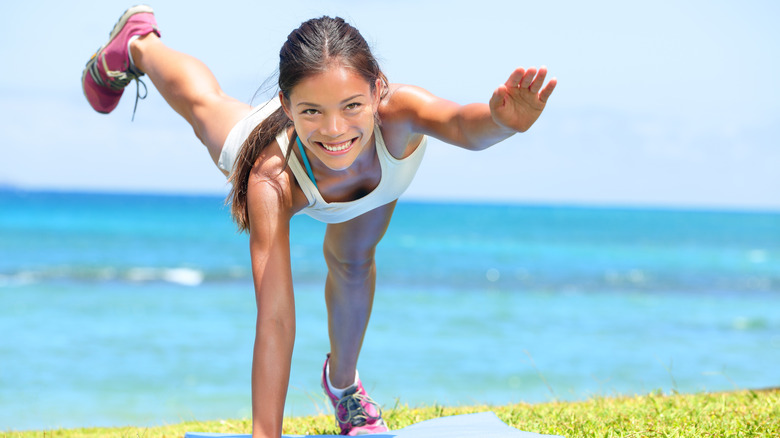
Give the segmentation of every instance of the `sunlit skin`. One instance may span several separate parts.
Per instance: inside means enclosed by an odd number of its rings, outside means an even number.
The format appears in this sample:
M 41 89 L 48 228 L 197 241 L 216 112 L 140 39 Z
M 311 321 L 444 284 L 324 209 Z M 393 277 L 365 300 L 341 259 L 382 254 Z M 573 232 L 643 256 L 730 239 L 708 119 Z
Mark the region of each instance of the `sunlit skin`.
M 356 200 L 375 188 L 381 176 L 374 137 L 375 115 L 381 120 L 381 131 L 388 152 L 399 160 L 412 154 L 426 135 L 468 150 L 482 150 L 530 128 L 540 116 L 558 81 L 552 79 L 545 84 L 547 68 L 516 68 L 494 92 L 488 103 L 457 104 L 412 85 L 390 84 L 385 97 L 380 99 L 380 89 L 336 61 L 329 69 L 303 79 L 290 90 L 289 100 L 282 99 L 286 115 L 291 119 L 311 161 L 320 194 L 327 202 Z M 246 191 L 249 225 L 249 246 L 257 311 L 252 369 L 252 434 L 254 438 L 280 437 L 295 334 L 295 316 L 290 249 L 290 218 L 309 204 L 276 141 L 268 145 L 253 164 Z M 375 249 L 390 224 L 395 201 L 347 221 L 327 225 L 322 249 L 328 269 L 325 287 L 331 357 L 328 365 L 332 385 L 344 388 L 354 381 L 359 354 L 372 308 L 376 279 Z M 216 163 L 232 127 L 252 110 L 250 106 L 225 94 L 208 68 L 197 59 L 166 47 L 153 32 L 130 43 L 135 66 L 146 73 L 171 107 L 187 120 Z
M 293 122 L 295 130 L 306 150 L 320 194 L 327 202 L 339 202 L 350 201 L 361 197 L 375 188 L 381 177 L 381 169 L 375 150 L 374 135 L 375 117 L 380 100 L 379 80 L 373 89 L 366 80 L 352 69 L 335 64 L 324 72 L 307 77 L 295 86 L 287 99 L 280 93 L 280 99 L 286 114 Z M 293 146 L 293 153 L 300 159 L 298 148 Z M 287 134 L 292 136 L 292 130 Z
M 303 79 L 291 92 L 289 102 L 280 92 L 280 98 L 286 114 L 293 121 L 296 131 L 304 146 L 322 164 L 333 171 L 343 171 L 357 161 L 364 160 L 372 160 L 374 118 L 379 102 L 379 88 L 374 86 L 374 92 L 366 80 L 349 68 L 336 65 L 323 72 Z

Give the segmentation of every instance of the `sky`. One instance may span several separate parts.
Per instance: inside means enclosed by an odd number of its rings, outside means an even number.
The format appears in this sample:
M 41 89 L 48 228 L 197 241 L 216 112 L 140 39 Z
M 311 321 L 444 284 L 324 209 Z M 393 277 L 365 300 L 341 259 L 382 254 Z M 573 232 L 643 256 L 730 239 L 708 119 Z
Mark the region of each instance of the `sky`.
M 205 61 L 227 93 L 245 102 L 261 102 L 255 93 L 276 68 L 278 52 L 288 33 L 308 18 L 324 15 L 340 15 L 359 29 L 370 44 L 391 82 L 415 84 L 457 103 L 485 102 L 516 66 L 546 66 L 559 83 L 542 116 L 533 128 L 483 152 L 469 152 L 432 140 L 418 176 L 402 199 L 550 204 L 780 210 L 780 40 L 780 3 L 772 1 L 557 1 L 535 2 L 494 0 L 466 1 L 401 0 L 397 1 L 319 0 L 277 2 L 224 0 L 220 2 L 163 0 L 152 3 L 165 44 Z M 170 109 L 148 79 L 149 97 L 139 102 L 135 120 L 131 122 L 136 84 L 130 84 L 118 108 L 110 115 L 95 114 L 82 94 L 80 79 L 85 62 L 104 41 L 117 19 L 131 3 L 113 1 L 11 2 L 0 16 L 0 55 L 6 64 L 0 76 L 0 186 L 34 190 L 70 190 L 202 194 L 225 194 L 229 188 L 186 122 Z

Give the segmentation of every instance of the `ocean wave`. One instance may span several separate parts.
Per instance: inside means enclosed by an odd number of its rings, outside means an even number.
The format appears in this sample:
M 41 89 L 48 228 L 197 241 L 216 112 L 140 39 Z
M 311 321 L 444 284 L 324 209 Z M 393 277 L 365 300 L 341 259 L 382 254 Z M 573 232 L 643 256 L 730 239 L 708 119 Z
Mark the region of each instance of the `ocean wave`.
M 188 268 L 134 268 L 127 271 L 126 275 L 126 279 L 132 282 L 150 282 L 161 281 L 188 286 L 197 286 L 202 284 L 205 276 L 203 272 L 199 270 Z
M 538 290 L 569 292 L 573 291 L 590 292 L 606 291 L 651 293 L 660 292 L 702 293 L 759 292 L 780 292 L 780 277 L 771 273 L 677 272 L 663 272 L 641 269 L 611 269 L 576 272 L 499 267 L 464 269 L 450 269 L 422 270 L 407 266 L 383 269 L 378 272 L 377 287 L 390 290 L 416 288 L 458 291 L 480 289 L 519 292 Z M 18 287 L 47 283 L 120 283 L 131 284 L 164 283 L 192 287 L 208 284 L 233 283 L 251 283 L 252 275 L 248 266 L 221 266 L 217 267 L 169 266 L 162 267 L 140 266 L 119 267 L 107 266 L 49 266 L 36 269 L 0 272 L 0 288 Z M 293 273 L 296 287 L 321 289 L 326 273 L 323 268 L 297 266 Z
M 752 317 L 740 316 L 733 319 L 730 328 L 738 331 L 761 330 L 765 330 L 770 328 L 770 323 L 766 318 L 760 317 Z
M 43 283 L 62 282 L 108 283 L 112 282 L 129 283 L 167 283 L 192 287 L 201 285 L 205 282 L 212 282 L 245 280 L 251 278 L 248 269 L 232 268 L 210 271 L 189 267 L 130 267 L 126 268 L 104 267 L 85 268 L 81 267 L 49 267 L 42 269 L 0 273 L 0 288 L 17 287 Z
M 585 292 L 696 293 L 775 293 L 780 292 L 780 276 L 771 273 L 677 272 L 664 272 L 642 269 L 628 269 L 622 270 L 610 269 L 587 272 L 570 272 L 564 269 L 559 272 L 551 272 L 547 270 L 490 268 L 485 270 L 429 271 L 425 273 L 419 272 L 383 271 L 378 273 L 378 281 L 380 285 L 386 285 L 392 288 L 426 288 L 462 290 L 484 289 L 522 292 L 538 290 L 567 292 L 576 291 Z

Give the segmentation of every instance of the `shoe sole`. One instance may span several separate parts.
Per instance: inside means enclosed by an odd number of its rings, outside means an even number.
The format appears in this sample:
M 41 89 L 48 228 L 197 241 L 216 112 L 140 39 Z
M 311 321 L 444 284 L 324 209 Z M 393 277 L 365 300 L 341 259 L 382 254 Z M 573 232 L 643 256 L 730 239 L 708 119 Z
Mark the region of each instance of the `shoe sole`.
M 153 13 L 153 8 L 147 5 L 136 5 L 126 10 L 116 23 L 109 35 L 109 40 L 95 52 L 87 63 L 82 73 L 82 90 L 86 98 L 87 97 L 85 87 L 85 79 L 91 64 L 96 61 L 98 54 L 114 40 L 130 18 L 134 15 L 141 13 Z

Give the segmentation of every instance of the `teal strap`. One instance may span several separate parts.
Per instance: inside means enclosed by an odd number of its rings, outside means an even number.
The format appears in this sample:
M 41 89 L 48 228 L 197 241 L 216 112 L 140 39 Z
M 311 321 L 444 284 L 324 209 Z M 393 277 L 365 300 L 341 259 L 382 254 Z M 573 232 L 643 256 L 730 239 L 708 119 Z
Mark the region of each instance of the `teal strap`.
M 301 156 L 302 156 L 305 168 L 311 180 L 314 184 L 316 189 L 318 188 L 311 166 L 299 137 L 296 136 L 296 141 L 300 151 Z

